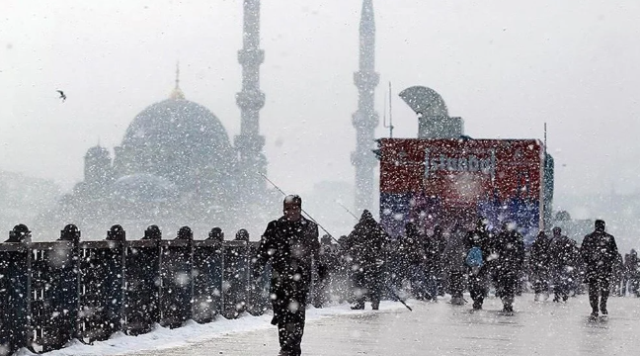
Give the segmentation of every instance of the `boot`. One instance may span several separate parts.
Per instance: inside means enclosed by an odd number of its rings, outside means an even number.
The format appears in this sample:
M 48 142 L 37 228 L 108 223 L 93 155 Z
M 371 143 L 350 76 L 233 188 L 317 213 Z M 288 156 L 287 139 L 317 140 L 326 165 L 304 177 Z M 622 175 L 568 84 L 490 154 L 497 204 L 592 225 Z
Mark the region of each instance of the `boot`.
M 473 306 L 473 310 L 482 310 L 482 302 L 478 301 L 474 301 Z

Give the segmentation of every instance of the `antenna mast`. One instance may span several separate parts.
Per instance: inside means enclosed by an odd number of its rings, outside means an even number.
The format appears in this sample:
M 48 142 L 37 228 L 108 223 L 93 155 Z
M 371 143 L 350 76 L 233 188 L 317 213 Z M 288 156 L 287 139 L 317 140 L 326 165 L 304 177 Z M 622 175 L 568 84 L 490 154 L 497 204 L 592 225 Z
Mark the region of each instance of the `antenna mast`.
M 547 152 L 547 124 L 545 121 L 544 126 L 544 144 L 545 156 Z
M 389 82 L 388 102 L 389 104 L 389 125 L 386 124 L 386 120 L 387 108 L 386 109 L 387 98 L 385 98 L 385 107 L 384 109 L 385 111 L 383 115 L 383 125 L 385 128 L 389 128 L 389 132 L 390 138 L 393 138 L 393 131 L 394 127 L 392 121 L 392 95 L 391 82 Z
M 389 124 L 390 134 L 390 138 L 393 138 L 393 130 L 394 128 L 392 118 L 392 95 L 391 82 L 389 82 L 389 120 L 390 126 Z

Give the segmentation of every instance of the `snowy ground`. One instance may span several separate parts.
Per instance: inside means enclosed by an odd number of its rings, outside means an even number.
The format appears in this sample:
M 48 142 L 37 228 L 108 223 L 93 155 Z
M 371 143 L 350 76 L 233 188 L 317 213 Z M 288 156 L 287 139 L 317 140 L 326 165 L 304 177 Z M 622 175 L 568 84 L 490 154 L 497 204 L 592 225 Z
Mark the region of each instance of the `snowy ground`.
M 588 322 L 590 309 L 586 295 L 570 299 L 566 305 L 549 302 L 534 303 L 530 293 L 516 299 L 516 316 L 501 316 L 499 299 L 491 298 L 486 301 L 484 310 L 478 313 L 469 313 L 470 306 L 455 307 L 443 301 L 438 303 L 410 302 L 414 312 L 407 311 L 400 303 L 384 302 L 379 313 L 370 310 L 353 312 L 345 305 L 318 310 L 310 310 L 302 346 L 304 355 L 408 355 L 546 355 L 636 355 L 640 350 L 640 298 L 610 298 L 610 316 L 607 322 Z M 45 355 L 119 355 L 123 354 L 165 356 L 194 355 L 276 355 L 278 350 L 277 330 L 269 324 L 270 316 L 257 318 L 248 316 L 237 320 L 221 320 L 205 325 L 191 324 L 180 329 L 168 330 L 161 328 L 147 335 L 132 337 L 120 335 L 106 342 L 97 343 L 93 346 L 75 345 L 67 349 L 52 352 Z
M 149 333 L 137 336 L 129 336 L 123 333 L 116 333 L 111 339 L 88 345 L 75 341 L 69 347 L 49 352 L 43 355 L 52 356 L 89 355 L 93 356 L 124 355 L 143 351 L 175 349 L 181 348 L 188 349 L 191 345 L 209 342 L 221 337 L 240 337 L 244 333 L 276 328 L 270 324 L 272 317 L 271 312 L 260 317 L 255 317 L 248 314 L 234 320 L 228 320 L 221 317 L 214 322 L 203 324 L 190 321 L 183 327 L 174 329 L 165 328 L 157 325 L 155 330 Z M 341 304 L 322 309 L 311 308 L 307 312 L 307 322 L 312 323 L 324 318 L 345 315 L 363 315 L 373 311 L 351 311 L 348 304 Z M 379 308 L 383 311 L 390 311 L 405 307 L 398 303 L 383 302 Z M 17 353 L 17 355 L 26 356 L 34 354 L 24 349 Z

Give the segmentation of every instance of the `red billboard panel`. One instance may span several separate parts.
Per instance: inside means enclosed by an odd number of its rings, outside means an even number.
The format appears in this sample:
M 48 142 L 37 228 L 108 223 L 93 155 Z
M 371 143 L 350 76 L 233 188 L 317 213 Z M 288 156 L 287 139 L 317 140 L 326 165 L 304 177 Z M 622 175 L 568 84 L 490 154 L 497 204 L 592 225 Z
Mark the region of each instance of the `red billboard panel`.
M 544 148 L 540 140 L 409 139 L 380 139 L 380 182 L 381 212 L 383 224 L 387 221 L 397 231 L 398 220 L 406 221 L 419 219 L 430 220 L 422 225 L 444 225 L 451 224 L 462 215 L 467 219 L 481 215 L 495 225 L 507 219 L 517 222 L 525 234 L 537 232 L 540 221 L 543 182 Z

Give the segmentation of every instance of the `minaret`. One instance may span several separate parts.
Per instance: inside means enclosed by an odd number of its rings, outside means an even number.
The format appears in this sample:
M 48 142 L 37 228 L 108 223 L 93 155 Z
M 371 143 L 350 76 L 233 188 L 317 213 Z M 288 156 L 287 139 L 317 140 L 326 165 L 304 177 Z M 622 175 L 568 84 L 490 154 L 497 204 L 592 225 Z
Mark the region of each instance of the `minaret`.
M 375 21 L 372 0 L 363 0 L 360 28 L 359 71 L 354 74 L 354 82 L 359 91 L 358 110 L 353 115 L 353 125 L 357 132 L 356 151 L 352 153 L 351 159 L 356 171 L 356 184 L 355 207 L 358 211 L 373 208 L 374 168 L 377 162 L 373 153 L 374 145 L 374 132 L 379 122 L 378 115 L 374 109 L 374 91 L 379 81 L 379 74 L 375 72 Z
M 244 0 L 243 5 L 244 14 L 243 35 L 243 47 L 238 53 L 238 60 L 242 67 L 242 91 L 236 95 L 236 101 L 241 110 L 241 134 L 235 137 L 235 147 L 238 153 L 239 169 L 243 179 L 240 189 L 244 196 L 260 199 L 266 187 L 264 180 L 257 172 L 266 174 L 266 159 L 262 151 L 265 141 L 264 137 L 259 134 L 259 111 L 264 106 L 265 96 L 260 90 L 259 67 L 264 62 L 264 51 L 259 48 L 260 36 L 259 32 L 260 24 L 260 0 Z

